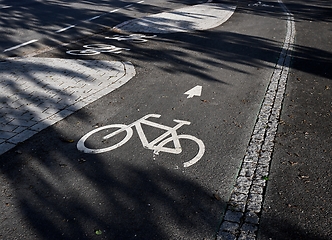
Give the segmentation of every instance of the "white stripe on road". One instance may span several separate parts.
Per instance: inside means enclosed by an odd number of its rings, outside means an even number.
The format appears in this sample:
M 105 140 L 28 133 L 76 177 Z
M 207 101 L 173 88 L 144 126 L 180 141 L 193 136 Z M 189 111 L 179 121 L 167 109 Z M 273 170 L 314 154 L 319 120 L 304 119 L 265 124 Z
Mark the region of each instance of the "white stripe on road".
M 119 11 L 121 9 L 118 9 L 120 8 L 109 11 L 109 13 L 113 13 Z
M 56 31 L 56 33 L 60 33 L 65 31 L 71 28 L 72 28 L 76 27 L 76 23 L 75 25 L 71 25 L 69 26 Z
M 0 9 L 5 9 L 13 7 L 11 6 L 4 6 L 0 7 Z
M 99 15 L 94 17 L 93 17 L 86 20 L 84 21 L 91 21 L 99 18 L 103 15 Z
M 37 39 L 33 39 L 35 40 L 31 40 L 27 42 L 20 44 L 4 50 L 3 52 L 5 52 L 13 50 L 21 47 L 24 46 L 28 45 L 35 42 L 40 41 Z

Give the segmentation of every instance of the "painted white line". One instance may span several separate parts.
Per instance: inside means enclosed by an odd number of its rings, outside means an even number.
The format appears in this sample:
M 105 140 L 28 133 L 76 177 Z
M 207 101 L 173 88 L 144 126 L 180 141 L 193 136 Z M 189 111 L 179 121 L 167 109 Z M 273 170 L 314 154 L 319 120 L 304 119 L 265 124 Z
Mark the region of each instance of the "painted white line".
M 193 88 L 185 92 L 184 94 L 188 95 L 187 99 L 188 98 L 193 98 L 195 96 L 201 96 L 202 88 L 203 87 L 198 85 Z
M 121 9 L 115 9 L 111 11 L 109 11 L 109 13 L 113 13 L 119 11 Z
M 91 21 L 99 18 L 103 15 L 98 15 L 100 16 L 97 16 L 90 18 L 84 21 Z
M 1 9 L 5 9 L 13 7 L 11 6 L 4 6 L 0 8 Z
M 76 23 L 75 25 L 71 25 L 69 26 L 56 31 L 56 33 L 60 33 L 72 28 L 76 27 Z
M 138 1 L 140 2 L 136 2 L 139 4 L 145 2 L 143 1 Z
M 127 5 L 123 8 L 129 8 L 133 6 L 133 4 L 128 4 L 130 5 Z
M 33 39 L 35 40 L 31 40 L 27 42 L 20 44 L 4 50 L 3 52 L 6 52 L 14 50 L 23 46 L 25 46 L 38 41 L 38 39 Z

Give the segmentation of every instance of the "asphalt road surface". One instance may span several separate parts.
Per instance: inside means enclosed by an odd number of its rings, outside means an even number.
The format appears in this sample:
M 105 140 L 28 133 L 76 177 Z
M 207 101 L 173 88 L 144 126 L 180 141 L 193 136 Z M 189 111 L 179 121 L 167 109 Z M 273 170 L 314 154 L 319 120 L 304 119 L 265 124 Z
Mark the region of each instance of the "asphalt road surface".
M 14 4 L 9 1 L 0 1 L 0 22 L 4 37 L 0 41 L 4 77 L 2 87 L 11 93 L 20 108 L 35 105 L 29 117 L 17 122 L 5 118 L 6 111 L 19 111 L 4 105 L 1 115 L 7 122 L 3 122 L 2 129 L 12 129 L 13 124 L 33 134 L 22 142 L 11 141 L 11 135 L 4 135 L 1 146 L 11 146 L 0 156 L 1 168 L 1 221 L 0 236 L 5 239 L 213 239 L 256 238 L 268 174 L 256 166 L 269 166 L 272 150 L 267 146 L 273 142 L 285 87 L 277 87 L 287 78 L 291 46 L 295 37 L 294 20 L 287 7 L 281 2 L 249 2 L 215 1 L 207 4 L 197 1 L 135 1 L 128 2 L 106 1 L 90 1 L 65 3 L 60 1 L 26 1 Z M 52 110 L 36 101 L 46 97 L 46 92 L 51 95 Z M 84 80 L 82 88 L 71 91 L 71 81 Z M 21 57 L 24 67 L 15 74 L 10 66 L 21 64 Z M 52 122 L 44 121 L 41 116 L 49 111 L 53 118 Z M 37 119 L 48 125 L 38 130 L 34 127 Z M 111 90 L 102 84 L 107 81 L 119 85 Z M 261 231 L 259 236 L 268 238 L 271 232 Z M 270 94 L 277 94 L 270 104 Z M 96 82 L 101 75 L 107 80 Z M 120 83 L 123 76 L 127 76 L 125 82 Z M 228 17 L 221 21 L 222 14 Z

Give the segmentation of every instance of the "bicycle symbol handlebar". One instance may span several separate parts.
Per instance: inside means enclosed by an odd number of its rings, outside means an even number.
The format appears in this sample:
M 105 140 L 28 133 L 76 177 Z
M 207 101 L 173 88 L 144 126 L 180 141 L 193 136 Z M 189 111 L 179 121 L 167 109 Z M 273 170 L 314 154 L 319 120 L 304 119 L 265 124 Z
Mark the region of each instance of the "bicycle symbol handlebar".
M 173 121 L 177 123 L 174 127 L 167 126 L 148 120 L 150 118 L 160 118 L 161 115 L 157 114 L 149 114 L 128 125 L 120 124 L 114 124 L 100 127 L 91 131 L 86 134 L 78 141 L 77 145 L 77 149 L 83 152 L 92 154 L 96 154 L 110 151 L 115 149 L 125 144 L 132 137 L 133 133 L 133 127 L 135 127 L 139 136 L 141 142 L 144 148 L 152 150 L 155 155 L 159 155 L 159 152 L 164 152 L 176 154 L 180 154 L 182 152 L 182 148 L 179 139 L 186 139 L 191 140 L 197 143 L 199 148 L 197 153 L 195 157 L 188 161 L 184 163 L 184 167 L 189 167 L 196 163 L 201 159 L 204 154 L 205 150 L 205 146 L 203 142 L 199 139 L 193 136 L 184 134 L 178 135 L 176 131 L 178 129 L 184 125 L 190 125 L 190 122 L 182 120 L 178 120 L 174 119 Z M 104 136 L 103 139 L 108 139 L 113 137 L 122 132 L 126 132 L 126 136 L 122 140 L 116 144 L 103 148 L 92 149 L 85 146 L 86 140 L 92 135 L 100 131 L 112 128 L 118 128 L 118 130 Z M 161 129 L 166 131 L 162 134 L 150 142 L 149 142 L 143 131 L 142 124 Z M 164 146 L 173 140 L 174 148 Z

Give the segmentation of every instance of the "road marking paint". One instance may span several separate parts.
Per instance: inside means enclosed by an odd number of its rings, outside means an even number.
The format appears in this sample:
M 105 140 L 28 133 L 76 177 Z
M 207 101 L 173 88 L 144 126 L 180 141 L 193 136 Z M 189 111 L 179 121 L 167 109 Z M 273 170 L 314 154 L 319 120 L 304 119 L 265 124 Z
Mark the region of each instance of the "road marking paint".
M 130 140 L 133 134 L 132 128 L 135 127 L 139 136 L 141 142 L 144 148 L 151 150 L 153 150 L 153 156 L 159 155 L 159 152 L 163 152 L 175 154 L 179 154 L 182 152 L 182 148 L 179 139 L 188 139 L 193 141 L 198 144 L 198 152 L 195 157 L 188 161 L 183 164 L 184 167 L 188 167 L 193 165 L 199 161 L 204 154 L 205 150 L 205 146 L 202 140 L 190 135 L 178 135 L 176 131 L 178 129 L 184 125 L 190 125 L 190 122 L 182 120 L 178 120 L 174 119 L 173 121 L 177 123 L 174 127 L 170 127 L 165 125 L 148 120 L 148 118 L 160 118 L 161 114 L 149 114 L 128 125 L 120 124 L 114 124 L 100 127 L 89 132 L 82 137 L 77 143 L 77 149 L 85 153 L 93 154 L 97 154 L 106 152 L 114 150 L 123 145 Z M 126 131 L 126 136 L 118 143 L 114 145 L 108 146 L 104 148 L 87 148 L 85 145 L 85 141 L 93 134 L 102 130 L 108 129 L 111 128 L 119 128 L 119 129 L 102 137 L 105 140 L 115 136 L 120 133 Z M 161 129 L 166 131 L 158 137 L 153 140 L 149 142 L 141 125 L 145 125 Z M 166 144 L 173 141 L 174 147 L 165 147 Z
M 252 6 L 256 7 L 260 6 L 265 7 L 275 7 L 272 5 L 268 5 L 263 3 L 259 1 L 260 2 L 258 2 L 254 4 L 248 4 L 248 6 Z
M 113 37 L 105 37 L 105 39 L 108 39 L 120 41 L 131 41 L 137 43 L 141 43 L 149 41 L 146 39 L 154 38 L 158 35 L 151 35 L 135 34 L 131 34 L 129 35 L 113 35 Z
M 130 5 L 127 5 L 123 8 L 129 8 L 133 6 L 133 4 L 128 4 Z
M 119 11 L 121 9 L 118 9 L 120 8 L 109 11 L 109 13 L 113 13 Z
M 35 40 L 31 40 L 27 42 L 20 44 L 4 50 L 3 52 L 6 52 L 11 51 L 16 49 L 30 44 L 36 42 L 40 40 L 36 39 L 33 39 Z
M 99 44 L 89 44 L 91 45 L 86 45 L 82 46 L 86 49 L 74 50 L 70 50 L 65 52 L 68 54 L 73 55 L 96 55 L 102 53 L 111 53 L 118 54 L 122 52 L 122 50 L 129 51 L 130 51 L 130 49 L 117 47 L 113 45 Z
M 76 23 L 75 25 L 71 25 L 69 26 L 56 31 L 56 33 L 60 33 L 72 28 L 76 27 Z
M 1 9 L 5 9 L 13 7 L 11 6 L 4 6 L 0 8 Z
M 145 2 L 143 1 L 138 1 L 140 2 L 136 2 L 139 4 Z
M 203 87 L 198 85 L 193 88 L 185 92 L 184 94 L 188 95 L 187 98 L 193 98 L 195 96 L 201 96 L 202 88 Z
M 93 17 L 86 20 L 84 21 L 91 21 L 99 18 L 103 15 L 99 15 L 94 17 Z

